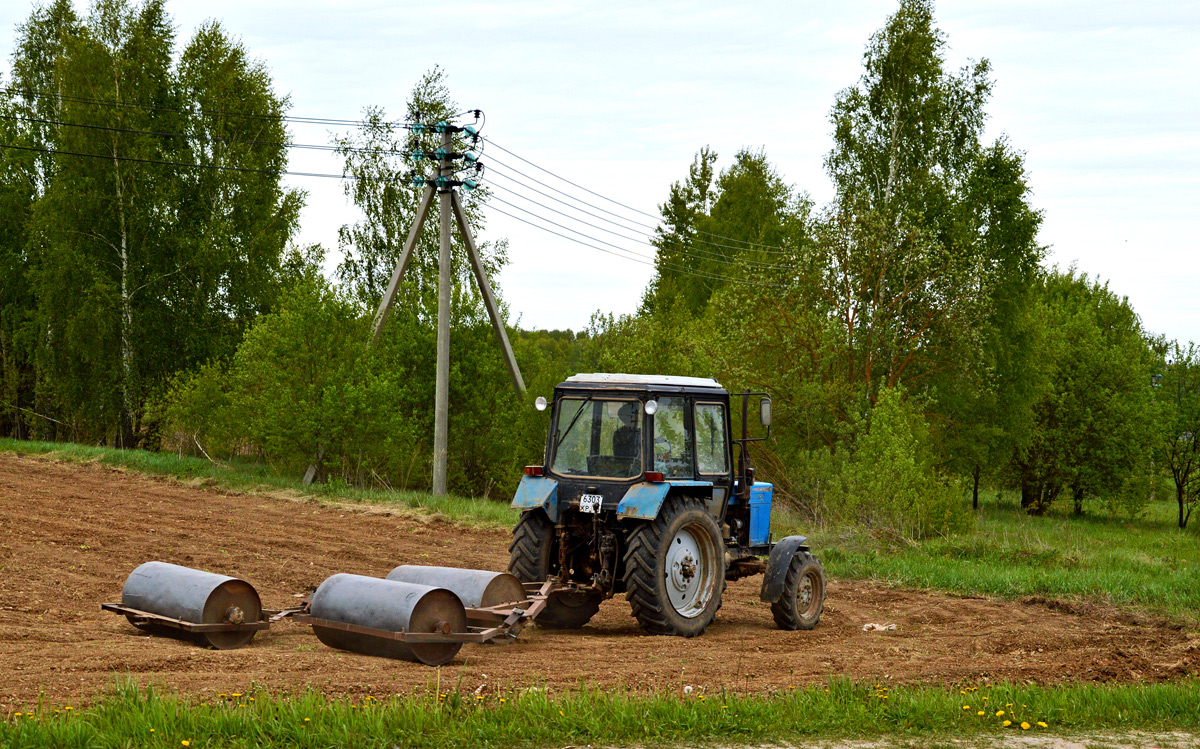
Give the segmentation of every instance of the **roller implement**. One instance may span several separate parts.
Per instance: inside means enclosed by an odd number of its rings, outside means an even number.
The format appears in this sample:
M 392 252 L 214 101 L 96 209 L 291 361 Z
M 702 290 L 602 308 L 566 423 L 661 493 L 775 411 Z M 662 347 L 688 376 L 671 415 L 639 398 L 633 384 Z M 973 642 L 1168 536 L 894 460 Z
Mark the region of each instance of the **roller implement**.
M 509 641 L 530 623 L 559 630 L 583 627 L 607 599 L 623 592 L 639 625 L 649 633 L 693 637 L 705 632 L 719 608 L 727 581 L 765 572 L 760 596 L 782 630 L 809 630 L 816 626 L 825 607 L 825 573 L 802 535 L 773 540 L 770 529 L 773 486 L 756 480 L 748 446 L 770 436 L 771 404 L 765 393 L 729 393 L 712 379 L 618 374 L 579 374 L 556 386 L 552 403 L 538 397 L 538 410 L 552 409 L 543 464 L 526 467 L 511 506 L 521 512 L 513 531 L 508 572 L 407 565 L 396 566 L 384 579 L 340 572 L 326 579 L 300 607 L 278 610 L 263 609 L 256 589 L 245 580 L 160 562 L 147 562 L 133 571 L 124 585 L 121 602 L 101 605 L 144 631 L 191 640 L 221 650 L 247 645 L 257 633 L 286 618 L 309 625 L 323 644 L 343 650 L 434 665 L 448 663 L 465 644 Z M 750 401 L 755 398 L 763 435 L 750 437 Z M 740 438 L 734 440 L 730 408 L 740 404 Z

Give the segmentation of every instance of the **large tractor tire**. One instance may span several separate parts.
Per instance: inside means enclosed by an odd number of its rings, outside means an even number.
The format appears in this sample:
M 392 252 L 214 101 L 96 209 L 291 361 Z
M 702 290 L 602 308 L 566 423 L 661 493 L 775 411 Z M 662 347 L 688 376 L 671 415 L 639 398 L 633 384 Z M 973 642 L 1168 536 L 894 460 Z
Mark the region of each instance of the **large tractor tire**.
M 824 608 L 826 585 L 826 579 L 821 563 L 806 550 L 794 554 L 785 578 L 783 592 L 778 601 L 772 604 L 771 609 L 774 620 L 779 628 L 786 630 L 812 630 L 819 620 Z
M 513 537 L 509 547 L 510 555 L 509 571 L 524 583 L 542 582 L 548 579 L 554 572 L 553 568 L 557 561 L 555 551 L 555 527 L 540 509 L 523 512 L 513 531 Z M 548 629 L 577 629 L 583 626 L 596 614 L 603 599 L 601 594 L 572 593 L 555 595 L 548 600 L 546 607 L 534 622 L 538 625 Z
M 721 604 L 721 597 L 725 587 L 725 552 L 719 527 L 701 500 L 684 497 L 669 497 L 655 520 L 643 523 L 630 534 L 625 557 L 625 585 L 632 612 L 642 628 L 650 633 L 691 637 L 701 635 L 712 621 Z

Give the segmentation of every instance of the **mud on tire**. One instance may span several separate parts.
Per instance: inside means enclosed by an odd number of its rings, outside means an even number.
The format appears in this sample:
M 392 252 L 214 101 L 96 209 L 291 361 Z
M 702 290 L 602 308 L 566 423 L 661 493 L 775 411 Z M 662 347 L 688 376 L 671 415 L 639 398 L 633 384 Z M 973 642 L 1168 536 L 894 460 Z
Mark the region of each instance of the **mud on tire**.
M 781 630 L 811 630 L 816 626 L 823 611 L 825 599 L 826 579 L 821 563 L 807 551 L 794 554 L 785 578 L 783 592 L 778 601 L 770 606 L 775 623 Z
M 555 527 L 541 510 L 531 510 L 523 513 L 514 528 L 512 540 L 509 547 L 510 555 L 509 571 L 524 583 L 542 582 L 555 573 L 556 559 Z M 535 620 L 535 624 L 548 629 L 575 629 L 583 627 L 597 612 L 603 596 L 597 594 L 564 594 L 550 598 L 545 609 Z
M 671 496 L 663 506 L 656 520 L 642 523 L 630 533 L 624 558 L 626 591 L 633 615 L 643 629 L 651 633 L 692 637 L 702 634 L 710 624 L 720 606 L 725 584 L 725 551 L 720 530 L 703 502 L 693 498 Z

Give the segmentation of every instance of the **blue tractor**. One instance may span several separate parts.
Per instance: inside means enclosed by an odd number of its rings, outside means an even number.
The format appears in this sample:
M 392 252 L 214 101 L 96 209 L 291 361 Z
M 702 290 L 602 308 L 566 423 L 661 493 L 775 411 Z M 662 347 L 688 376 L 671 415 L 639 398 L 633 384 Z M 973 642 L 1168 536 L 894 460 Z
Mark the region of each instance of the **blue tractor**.
M 770 435 L 770 400 L 762 393 L 740 393 L 741 437 L 733 439 L 730 414 L 731 394 L 712 378 L 616 374 L 577 374 L 556 387 L 551 405 L 539 397 L 538 409 L 552 408 L 543 464 L 527 467 L 511 506 L 522 512 L 512 534 L 509 571 L 526 584 L 555 579 L 563 587 L 551 596 L 536 623 L 549 628 L 579 628 L 591 619 L 605 599 L 624 592 L 641 627 L 649 633 L 693 637 L 704 632 L 720 607 L 726 581 L 765 572 L 760 599 L 769 603 L 777 626 L 790 630 L 813 629 L 823 612 L 826 582 L 822 567 L 801 535 L 772 541 L 770 530 L 772 484 L 756 481 L 747 447 L 766 436 L 750 438 L 748 425 L 751 398 L 758 398 L 761 423 Z

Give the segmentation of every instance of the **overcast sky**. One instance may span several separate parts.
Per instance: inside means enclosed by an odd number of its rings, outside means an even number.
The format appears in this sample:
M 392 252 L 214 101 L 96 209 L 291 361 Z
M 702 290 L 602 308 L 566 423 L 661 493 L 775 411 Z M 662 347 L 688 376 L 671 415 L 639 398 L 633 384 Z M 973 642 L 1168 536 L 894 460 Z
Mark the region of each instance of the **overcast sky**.
M 369 104 L 399 115 L 415 80 L 435 63 L 445 68 L 457 103 L 487 112 L 486 135 L 520 156 L 604 195 L 652 214 L 701 146 L 712 145 L 725 167 L 739 147 L 763 148 L 786 181 L 823 203 L 832 195 L 820 161 L 831 145 L 828 114 L 837 91 L 858 80 L 865 43 L 897 5 L 893 0 L 713 3 L 669 2 L 357 2 L 168 1 L 183 44 L 200 22 L 215 17 L 270 67 L 278 91 L 291 97 L 293 115 L 353 119 Z M 1007 136 L 1025 155 L 1035 206 L 1046 213 L 1040 241 L 1051 247 L 1050 263 L 1077 265 L 1129 298 L 1149 329 L 1176 339 L 1200 339 L 1200 3 L 1024 0 L 989 2 L 944 0 L 937 5 L 937 23 L 947 33 L 952 67 L 984 56 L 993 63 L 995 86 L 987 137 Z M 481 239 L 509 238 L 511 262 L 499 279 L 500 290 L 523 327 L 580 329 L 594 311 L 632 313 L 651 274 L 650 267 L 596 252 L 539 231 L 492 211 Z M 357 218 L 335 180 L 288 178 L 309 193 L 299 241 L 323 243 L 336 263 L 337 227 Z M 12 0 L 0 6 L 0 54 L 11 57 L 14 30 L 34 5 Z M 294 150 L 291 169 L 340 173 L 340 163 L 330 155 Z M 329 128 L 295 125 L 292 132 L 298 143 L 327 143 Z M 646 218 L 583 194 L 590 201 L 637 220 Z

